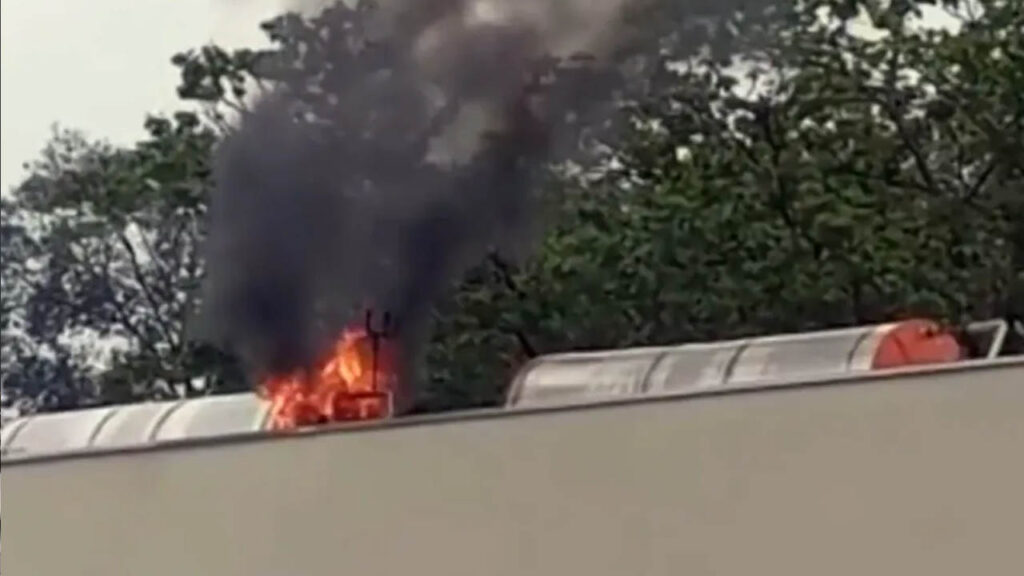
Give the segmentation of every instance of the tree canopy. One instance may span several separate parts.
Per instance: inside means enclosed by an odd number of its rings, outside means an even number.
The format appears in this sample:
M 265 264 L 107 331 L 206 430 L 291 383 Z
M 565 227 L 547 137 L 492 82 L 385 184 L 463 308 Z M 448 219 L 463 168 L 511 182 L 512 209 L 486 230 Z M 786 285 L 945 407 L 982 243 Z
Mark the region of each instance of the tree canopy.
M 560 350 L 690 341 L 873 322 L 919 313 L 951 321 L 1024 314 L 1024 10 L 1012 0 L 960 2 L 815 0 L 715 22 L 708 37 L 679 30 L 702 30 L 700 12 L 675 13 L 671 3 L 656 2 L 635 17 L 658 23 L 654 34 L 627 41 L 598 82 L 619 81 L 616 121 L 577 127 L 589 154 L 554 158 L 541 187 L 543 232 L 526 259 L 488 255 L 437 305 L 421 404 L 424 411 L 486 405 L 499 401 L 513 371 L 529 357 Z M 263 25 L 273 45 L 262 51 L 202 47 L 176 56 L 184 113 L 146 119 L 146 137 L 130 148 L 109 147 L 73 132 L 59 132 L 2 207 L 2 375 L 6 401 L 41 409 L 241 390 L 247 385 L 232 359 L 189 338 L 204 263 L 201 250 L 211 181 L 211 152 L 254 92 L 297 70 L 318 70 L 317 50 L 351 49 L 351 67 L 321 71 L 319 82 L 352 82 L 387 63 L 379 51 L 353 49 L 366 37 L 359 10 L 338 4 L 333 10 L 352 10 L 352 37 L 327 39 L 317 34 L 319 21 L 288 14 Z M 920 14 L 939 5 L 955 17 L 952 26 L 926 26 Z

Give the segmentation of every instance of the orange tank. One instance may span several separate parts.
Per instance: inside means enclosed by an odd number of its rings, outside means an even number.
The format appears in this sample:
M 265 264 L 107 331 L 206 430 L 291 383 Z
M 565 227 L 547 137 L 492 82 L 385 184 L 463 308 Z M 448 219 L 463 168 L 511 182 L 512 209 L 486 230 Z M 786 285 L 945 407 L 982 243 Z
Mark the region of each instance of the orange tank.
M 877 369 L 895 368 L 914 365 L 954 362 L 963 359 L 965 355 L 964 349 L 953 335 L 936 322 L 923 319 L 912 319 L 901 322 L 887 332 L 876 349 L 872 362 L 872 368 Z

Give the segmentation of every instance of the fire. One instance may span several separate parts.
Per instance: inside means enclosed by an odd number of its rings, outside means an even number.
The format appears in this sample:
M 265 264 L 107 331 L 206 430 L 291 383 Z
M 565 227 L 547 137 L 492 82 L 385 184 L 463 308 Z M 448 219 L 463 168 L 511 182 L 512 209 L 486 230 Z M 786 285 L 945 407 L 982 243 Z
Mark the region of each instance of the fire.
M 324 359 L 311 369 L 266 379 L 260 389 L 260 394 L 270 402 L 271 427 L 279 431 L 328 422 L 377 419 L 392 416 L 392 397 L 397 381 L 389 342 L 363 328 L 349 328 L 344 331 Z

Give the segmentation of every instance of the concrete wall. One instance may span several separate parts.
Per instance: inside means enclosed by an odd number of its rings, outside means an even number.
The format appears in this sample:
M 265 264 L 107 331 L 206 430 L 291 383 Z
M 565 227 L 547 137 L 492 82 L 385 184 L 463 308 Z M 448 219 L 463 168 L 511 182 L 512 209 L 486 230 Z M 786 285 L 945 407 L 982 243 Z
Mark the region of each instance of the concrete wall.
M 965 369 L 952 369 L 835 385 L 631 403 L 594 408 L 462 419 L 84 457 L 4 463 L 4 495 L 3 576 L 272 576 L 383 575 L 470 576 L 575 575 L 598 576 L 806 575 L 811 576 L 1024 574 L 1024 360 Z

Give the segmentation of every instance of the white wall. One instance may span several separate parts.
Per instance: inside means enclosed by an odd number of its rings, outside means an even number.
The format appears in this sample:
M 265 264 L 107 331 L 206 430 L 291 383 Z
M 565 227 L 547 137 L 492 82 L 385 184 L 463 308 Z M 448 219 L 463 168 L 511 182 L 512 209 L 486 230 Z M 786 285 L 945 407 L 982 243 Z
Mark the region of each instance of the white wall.
M 1024 359 L 986 368 L 957 367 L 848 384 L 630 404 L 610 407 L 380 427 L 92 457 L 3 464 L 6 499 L 3 575 L 134 576 L 420 575 L 425 576 L 677 576 L 746 575 L 811 576 L 1019 574 L 1023 565 L 1019 536 L 1024 533 L 1024 457 Z

